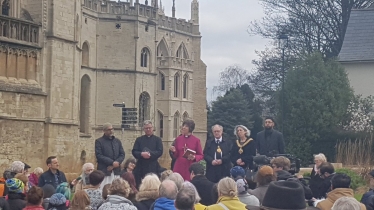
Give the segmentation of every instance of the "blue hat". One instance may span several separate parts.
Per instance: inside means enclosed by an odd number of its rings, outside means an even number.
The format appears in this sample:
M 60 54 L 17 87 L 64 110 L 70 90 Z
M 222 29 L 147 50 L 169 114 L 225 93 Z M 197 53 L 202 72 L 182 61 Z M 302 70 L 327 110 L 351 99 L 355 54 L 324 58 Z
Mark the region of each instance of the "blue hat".
M 6 180 L 6 185 L 9 191 L 9 192 L 18 193 L 23 193 L 24 189 L 24 183 L 20 180 L 16 178 L 14 178 Z
M 232 178 L 234 178 L 234 179 L 240 176 L 240 177 L 245 178 L 245 170 L 243 168 L 239 166 L 237 166 L 233 167 L 230 171 L 230 175 L 231 173 Z
M 59 193 L 56 193 L 52 195 L 49 201 L 49 203 L 53 205 L 54 206 L 58 206 L 64 204 L 66 204 L 66 200 L 67 201 L 65 196 L 63 194 Z

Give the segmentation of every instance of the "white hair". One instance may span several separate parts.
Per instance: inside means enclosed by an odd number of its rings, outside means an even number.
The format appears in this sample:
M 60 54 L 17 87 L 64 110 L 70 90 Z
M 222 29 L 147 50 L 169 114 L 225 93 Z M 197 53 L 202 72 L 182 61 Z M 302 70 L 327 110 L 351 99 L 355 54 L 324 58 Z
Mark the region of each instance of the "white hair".
M 25 164 L 23 162 L 19 161 L 15 161 L 11 164 L 10 169 L 10 171 L 16 173 L 22 173 L 24 170 Z
M 113 126 L 112 125 L 111 123 L 104 123 L 103 125 L 103 129 L 104 131 L 108 129 L 108 128 Z
M 85 170 L 86 171 L 88 167 L 92 166 L 93 169 L 94 167 L 95 166 L 91 163 L 85 163 L 82 167 L 82 171 L 81 178 L 83 179 L 81 179 L 83 183 L 83 185 L 86 185 L 86 177 L 87 177 L 89 176 L 85 174 Z
M 33 174 L 41 174 L 45 171 L 40 167 L 36 167 L 38 168 L 35 168 L 33 172 L 35 173 Z
M 246 137 L 250 137 L 251 132 L 246 126 L 242 125 L 237 125 L 236 127 L 235 125 L 234 134 L 235 135 L 238 137 L 237 133 L 237 129 L 240 128 L 242 128 L 245 132 L 246 130 Z
M 153 124 L 151 120 L 145 120 L 143 123 L 143 127 L 147 125 L 152 125 L 153 127 Z
M 314 159 L 315 159 L 319 160 L 323 162 L 327 162 L 327 160 L 324 154 L 323 153 L 319 153 L 319 154 L 314 155 Z
M 194 191 L 195 195 L 195 204 L 199 203 L 201 199 L 201 197 L 200 197 L 198 192 L 196 188 L 191 182 L 185 181 L 182 185 L 181 189 L 185 188 L 186 189 L 190 190 L 191 192 Z
M 223 131 L 223 127 L 221 125 L 217 124 L 216 124 L 211 127 L 212 132 L 216 126 L 217 127 L 221 130 Z
M 335 201 L 333 206 L 332 206 L 331 210 L 361 210 L 361 208 L 360 204 L 355 198 L 351 197 L 345 197 L 347 196 L 339 198 Z

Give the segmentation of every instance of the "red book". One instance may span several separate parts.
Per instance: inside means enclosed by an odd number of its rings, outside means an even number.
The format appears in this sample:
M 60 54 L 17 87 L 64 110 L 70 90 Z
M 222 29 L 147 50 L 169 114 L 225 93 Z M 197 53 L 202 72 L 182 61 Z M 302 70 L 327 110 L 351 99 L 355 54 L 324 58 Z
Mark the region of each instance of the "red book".
M 190 149 L 186 149 L 185 153 L 183 155 L 184 158 L 189 158 L 187 157 L 191 154 L 195 155 L 196 153 L 196 151 Z

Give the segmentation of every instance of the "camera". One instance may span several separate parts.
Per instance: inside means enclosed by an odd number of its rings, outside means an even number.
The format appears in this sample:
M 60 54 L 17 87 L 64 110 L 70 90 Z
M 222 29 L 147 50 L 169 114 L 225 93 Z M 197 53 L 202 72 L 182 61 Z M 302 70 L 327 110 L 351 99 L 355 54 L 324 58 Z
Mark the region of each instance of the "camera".
M 300 163 L 300 159 L 293 155 L 289 154 L 276 154 L 274 155 L 269 156 L 263 155 L 258 155 L 253 157 L 253 160 L 256 166 L 257 170 L 262 166 L 265 165 L 271 166 L 271 160 L 277 157 L 281 156 L 285 157 L 289 159 L 291 163 L 290 165 L 290 169 L 287 171 L 289 172 L 293 175 L 299 172 L 300 170 L 301 165 Z

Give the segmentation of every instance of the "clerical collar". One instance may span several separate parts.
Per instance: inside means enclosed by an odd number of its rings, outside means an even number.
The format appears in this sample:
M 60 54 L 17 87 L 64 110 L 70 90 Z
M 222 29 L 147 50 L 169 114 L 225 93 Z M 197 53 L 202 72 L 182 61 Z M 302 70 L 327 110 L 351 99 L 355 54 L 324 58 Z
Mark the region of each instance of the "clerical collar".
M 191 135 L 192 134 L 188 135 L 184 135 L 185 138 L 189 138 Z

